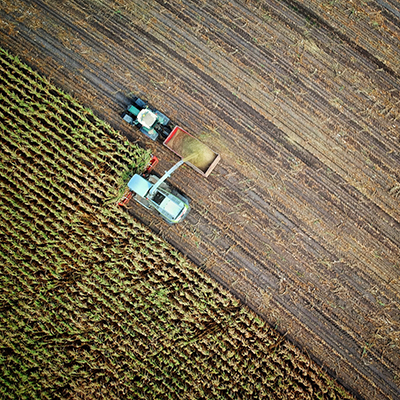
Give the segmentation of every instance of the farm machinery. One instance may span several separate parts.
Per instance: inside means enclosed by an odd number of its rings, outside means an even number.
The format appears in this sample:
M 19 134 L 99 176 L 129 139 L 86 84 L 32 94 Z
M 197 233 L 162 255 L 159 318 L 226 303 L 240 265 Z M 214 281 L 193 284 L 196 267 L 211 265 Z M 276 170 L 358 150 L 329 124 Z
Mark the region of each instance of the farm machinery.
M 138 127 L 140 131 L 154 141 L 161 137 L 165 146 L 182 158 L 160 178 L 150 172 L 158 162 L 157 158 L 153 156 L 145 172 L 141 175 L 135 174 L 128 183 L 128 189 L 118 205 L 126 205 L 132 197 L 147 209 L 152 209 L 158 212 L 165 221 L 172 224 L 182 221 L 190 211 L 189 201 L 187 197 L 174 188 L 166 181 L 176 169 L 186 163 L 203 176 L 208 176 L 220 160 L 220 156 L 207 146 L 178 126 L 173 127 L 169 118 L 159 111 L 148 105 L 149 104 L 138 97 L 134 97 L 131 104 L 127 106 L 126 111 L 122 114 L 122 118 L 131 125 Z
M 132 103 L 128 105 L 126 111 L 122 114 L 122 118 L 131 125 L 137 126 L 141 132 L 151 139 L 156 140 L 160 135 L 165 138 L 171 133 L 170 119 L 157 110 L 151 107 L 143 100 L 137 97 L 133 97 Z
M 188 214 L 190 210 L 189 202 L 188 198 L 165 181 L 178 168 L 186 161 L 182 159 L 171 168 L 160 178 L 150 172 L 158 162 L 158 159 L 153 155 L 149 166 L 143 174 L 135 174 L 129 181 L 127 185 L 128 189 L 124 196 L 119 203 L 119 205 L 126 205 L 132 197 L 139 203 L 149 210 L 154 209 L 168 224 L 174 224 L 182 221 Z

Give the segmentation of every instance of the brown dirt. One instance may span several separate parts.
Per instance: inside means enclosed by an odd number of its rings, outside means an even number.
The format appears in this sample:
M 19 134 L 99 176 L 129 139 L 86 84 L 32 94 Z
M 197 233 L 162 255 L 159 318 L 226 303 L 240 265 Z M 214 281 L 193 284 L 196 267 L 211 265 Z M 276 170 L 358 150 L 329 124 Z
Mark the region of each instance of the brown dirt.
M 363 2 L 273 1 L 145 1 L 110 0 L 42 1 L 16 0 L 12 2 L 0 2 L 0 36 L 2 45 L 70 92 L 131 139 L 153 150 L 161 160 L 156 170 L 161 173 L 178 160 L 176 156 L 160 144 L 146 139 L 141 133 L 123 123 L 120 116 L 131 92 L 140 95 L 223 157 L 207 180 L 188 167 L 177 171 L 170 180 L 191 198 L 192 212 L 182 225 L 169 227 L 131 202 L 130 211 L 197 263 L 305 351 L 361 399 L 399 399 L 400 278 L 400 133 L 400 9 L 393 0 Z

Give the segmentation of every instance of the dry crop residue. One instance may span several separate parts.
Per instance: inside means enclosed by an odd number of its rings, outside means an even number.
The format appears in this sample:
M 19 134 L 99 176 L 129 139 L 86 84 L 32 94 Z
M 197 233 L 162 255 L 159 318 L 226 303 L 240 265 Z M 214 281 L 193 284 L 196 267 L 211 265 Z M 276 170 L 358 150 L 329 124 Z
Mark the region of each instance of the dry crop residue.
M 0 48 L 0 127 L 1 131 L 0 178 L 0 260 L 2 267 L 0 274 L 1 315 L 0 320 L 0 390 L 3 399 L 19 399 L 29 393 L 29 399 L 99 398 L 106 399 L 211 399 L 281 398 L 306 399 L 321 397 L 351 399 L 349 395 L 308 358 L 226 291 L 203 271 L 186 260 L 171 247 L 111 201 L 128 176 L 143 170 L 149 159 L 149 153 L 133 145 L 73 99 Z
M 161 173 L 177 161 L 177 157 L 158 143 L 151 142 L 119 118 L 131 92 L 144 97 L 178 124 L 220 154 L 222 160 L 207 180 L 189 168 L 182 168 L 170 180 L 192 199 L 192 212 L 182 225 L 170 228 L 132 203 L 129 210 L 216 278 L 289 338 L 300 345 L 342 383 L 363 398 L 386 399 L 399 397 L 400 358 L 399 353 L 400 209 L 398 191 L 400 185 L 399 124 L 399 22 L 394 1 L 371 1 L 363 7 L 356 2 L 279 1 L 146 1 L 66 1 L 56 7 L 52 1 L 20 1 L 0 7 L 2 43 L 85 102 L 114 126 L 152 150 L 161 160 L 157 171 Z

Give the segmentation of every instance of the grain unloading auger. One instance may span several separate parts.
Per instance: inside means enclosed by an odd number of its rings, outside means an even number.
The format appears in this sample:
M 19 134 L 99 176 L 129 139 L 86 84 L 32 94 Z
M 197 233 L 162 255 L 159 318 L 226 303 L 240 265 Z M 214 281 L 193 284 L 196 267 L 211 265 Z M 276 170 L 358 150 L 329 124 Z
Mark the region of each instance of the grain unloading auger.
M 220 160 L 220 156 L 204 144 L 178 126 L 172 127 L 169 118 L 140 99 L 135 97 L 132 104 L 128 105 L 127 110 L 122 115 L 123 119 L 130 124 L 138 127 L 140 131 L 153 140 L 161 136 L 164 140 L 163 144 L 182 159 L 177 163 L 160 178 L 150 173 L 156 162 L 141 175 L 135 174 L 128 183 L 128 191 L 118 204 L 125 205 L 133 197 L 141 204 L 148 209 L 153 209 L 159 213 L 165 221 L 172 224 L 182 221 L 190 211 L 189 201 L 186 196 L 181 193 L 165 181 L 173 172 L 185 163 L 204 176 L 208 176 Z

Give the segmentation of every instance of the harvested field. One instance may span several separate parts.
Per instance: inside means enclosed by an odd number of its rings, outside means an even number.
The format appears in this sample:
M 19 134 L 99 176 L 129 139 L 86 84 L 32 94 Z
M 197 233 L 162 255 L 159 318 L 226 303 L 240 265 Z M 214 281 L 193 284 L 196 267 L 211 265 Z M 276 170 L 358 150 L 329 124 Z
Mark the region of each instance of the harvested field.
M 100 398 L 105 399 L 246 399 L 257 398 L 308 399 L 315 398 L 352 399 L 349 395 L 307 357 L 226 291 L 203 271 L 186 260 L 169 245 L 118 207 L 113 200 L 127 177 L 144 169 L 149 160 L 148 152 L 133 145 L 77 102 L 22 63 L 0 49 L 0 140 L 2 151 L 0 155 L 0 260 L 2 267 L 0 273 L 0 391 L 2 399 Z
M 298 345 L 361 399 L 394 399 L 399 397 L 400 277 L 400 121 L 400 37 L 398 4 L 391 0 L 362 2 L 272 1 L 150 1 L 146 2 L 91 0 L 55 2 L 18 0 L 0 3 L 0 35 L 2 44 L 82 101 L 113 126 L 151 150 L 160 158 L 159 173 L 171 166 L 178 158 L 160 144 L 148 140 L 118 117 L 132 92 L 144 98 L 223 157 L 207 180 L 189 168 L 179 170 L 170 180 L 192 199 L 192 212 L 182 225 L 170 228 L 130 202 L 130 212 L 156 231 Z

